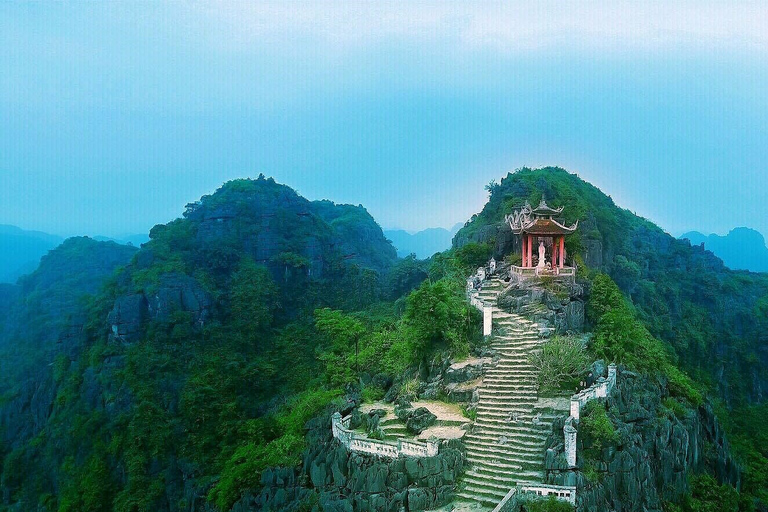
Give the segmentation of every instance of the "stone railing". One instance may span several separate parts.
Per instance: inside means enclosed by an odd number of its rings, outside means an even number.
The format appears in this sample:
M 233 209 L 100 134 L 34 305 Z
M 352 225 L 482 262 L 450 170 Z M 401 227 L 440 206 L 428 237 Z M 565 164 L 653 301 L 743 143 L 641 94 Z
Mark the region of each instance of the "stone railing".
M 470 276 L 467 280 L 467 297 L 471 305 L 480 311 L 483 315 L 483 335 L 487 336 L 491 335 L 493 318 L 492 317 L 492 306 L 486 306 L 479 296 L 479 287 L 486 281 L 488 276 L 497 270 L 495 264 L 489 265 L 489 269 L 488 273 L 484 267 L 480 267 L 474 275 Z
M 615 364 L 608 365 L 608 378 L 600 377 L 596 383 L 585 389 L 573 395 L 570 402 L 570 415 L 565 424 L 563 429 L 564 435 L 564 445 L 567 463 L 571 468 L 576 467 L 576 457 L 577 429 L 574 425 L 579 421 L 581 408 L 589 402 L 593 400 L 607 397 L 615 385 L 617 376 L 617 369 Z
M 585 389 L 573 395 L 570 402 L 570 416 L 576 420 L 580 420 L 580 410 L 588 401 L 607 397 L 610 392 L 614 387 L 616 382 L 617 368 L 615 364 L 608 365 L 608 374 L 607 378 L 599 377 L 596 383 Z
M 576 267 L 556 267 L 552 268 L 546 267 L 542 268 L 536 267 L 521 267 L 512 265 L 510 268 L 510 274 L 517 277 L 518 281 L 525 281 L 539 277 L 548 276 L 554 278 L 569 278 L 570 281 L 575 278 L 576 271 Z
M 531 484 L 512 488 L 501 501 L 493 510 L 493 512 L 505 512 L 507 509 L 507 505 L 513 497 L 518 494 L 531 494 L 543 497 L 553 496 L 559 499 L 575 505 L 576 501 L 576 486 L 560 486 L 545 484 Z
M 351 451 L 383 457 L 396 458 L 401 456 L 420 457 L 430 457 L 438 455 L 440 441 L 435 438 L 431 438 L 424 443 L 399 439 L 397 442 L 393 442 L 370 439 L 360 435 L 349 429 L 349 417 L 342 419 L 341 414 L 337 412 L 332 415 L 332 430 L 334 438 L 338 439 L 345 447 Z

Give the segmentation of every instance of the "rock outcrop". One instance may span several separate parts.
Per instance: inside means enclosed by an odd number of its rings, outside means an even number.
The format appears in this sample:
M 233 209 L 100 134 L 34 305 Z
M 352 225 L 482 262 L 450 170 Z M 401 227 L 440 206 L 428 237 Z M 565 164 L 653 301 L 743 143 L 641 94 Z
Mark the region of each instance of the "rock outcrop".
M 688 491 L 688 476 L 707 469 L 714 472 L 719 480 L 739 486 L 740 470 L 731 457 L 723 432 L 708 404 L 693 411 L 680 405 L 677 412 L 682 418 L 666 407 L 662 399 L 666 394 L 665 386 L 623 370 L 614 389 L 606 401 L 607 411 L 617 433 L 617 441 L 606 444 L 595 457 L 591 439 L 579 427 L 577 470 L 568 469 L 563 452 L 562 420 L 554 423 L 546 458 L 547 484 L 578 485 L 577 510 L 587 512 L 661 512 L 665 501 L 677 501 Z
M 294 510 L 301 504 L 314 504 L 313 511 L 376 511 L 427 510 L 444 505 L 453 499 L 456 482 L 464 467 L 463 447 L 459 441 L 444 442 L 437 456 L 424 458 L 401 457 L 393 460 L 362 455 L 346 450 L 337 440 L 333 439 L 329 427 L 330 419 L 328 414 L 311 421 L 310 444 L 303 456 L 302 468 L 296 473 L 282 469 L 265 471 L 262 476 L 263 489 L 258 496 L 244 498 L 233 510 L 270 510 Z

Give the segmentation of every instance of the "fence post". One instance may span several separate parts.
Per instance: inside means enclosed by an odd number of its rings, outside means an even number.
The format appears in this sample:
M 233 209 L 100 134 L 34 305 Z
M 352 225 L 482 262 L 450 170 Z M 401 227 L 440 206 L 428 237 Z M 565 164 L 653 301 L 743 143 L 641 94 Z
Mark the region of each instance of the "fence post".
M 483 311 L 484 326 L 483 331 L 483 336 L 487 336 L 491 335 L 492 329 L 492 306 L 484 306 Z

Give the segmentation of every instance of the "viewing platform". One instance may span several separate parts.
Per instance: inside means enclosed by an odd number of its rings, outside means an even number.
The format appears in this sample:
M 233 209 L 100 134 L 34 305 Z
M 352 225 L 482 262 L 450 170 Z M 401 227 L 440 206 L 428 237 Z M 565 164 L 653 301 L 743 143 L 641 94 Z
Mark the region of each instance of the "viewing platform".
M 576 268 L 568 266 L 550 268 L 548 267 L 526 267 L 511 265 L 509 269 L 510 276 L 514 278 L 516 277 L 519 282 L 542 278 L 549 278 L 555 280 L 561 280 L 570 282 L 574 281 L 576 273 Z

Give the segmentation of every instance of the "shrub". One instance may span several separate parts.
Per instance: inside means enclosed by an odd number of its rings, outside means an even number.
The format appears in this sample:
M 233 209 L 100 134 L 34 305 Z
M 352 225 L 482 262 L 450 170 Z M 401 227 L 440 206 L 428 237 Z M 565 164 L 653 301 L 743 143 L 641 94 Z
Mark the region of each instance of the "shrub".
M 619 437 L 607 413 L 605 406 L 602 402 L 590 402 L 585 408 L 585 412 L 580 421 L 579 428 L 584 434 L 587 440 L 592 445 L 590 450 L 593 454 L 601 452 L 606 445 L 617 442 Z
M 568 384 L 579 377 L 588 369 L 589 359 L 587 354 L 578 338 L 565 336 L 556 336 L 545 343 L 541 351 L 531 353 L 529 360 L 538 370 L 538 384 L 541 392 L 558 391 L 564 384 Z

